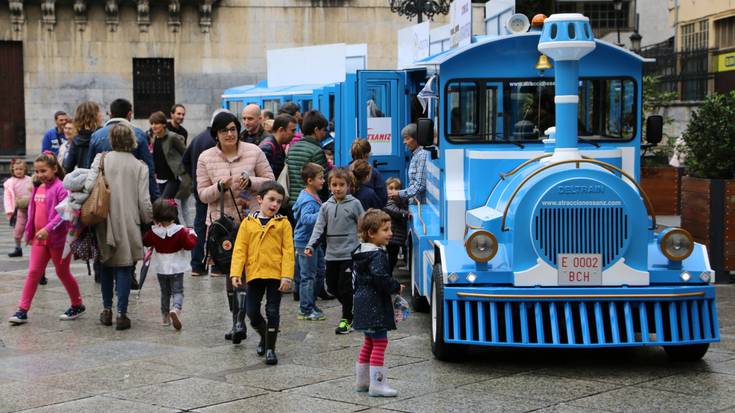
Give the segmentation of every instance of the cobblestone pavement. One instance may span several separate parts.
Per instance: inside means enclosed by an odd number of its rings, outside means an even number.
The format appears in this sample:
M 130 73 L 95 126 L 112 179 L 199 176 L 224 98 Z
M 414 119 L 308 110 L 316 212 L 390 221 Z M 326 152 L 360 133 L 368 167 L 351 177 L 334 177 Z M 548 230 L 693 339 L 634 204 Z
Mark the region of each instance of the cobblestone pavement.
M 429 316 L 415 313 L 391 335 L 386 359 L 392 384 L 401 392 L 397 399 L 372 398 L 352 391 L 354 362 L 362 336 L 357 333 L 337 337 L 332 331 L 339 315 L 336 301 L 320 302 L 329 319 L 322 322 L 296 321 L 297 306 L 288 295 L 281 304 L 282 332 L 278 343 L 279 365 L 268 368 L 255 353 L 255 332 L 239 346 L 224 341 L 223 334 L 229 325 L 222 278 L 186 276 L 182 332 L 160 325 L 158 285 L 154 277 L 147 281 L 139 298 L 133 291 L 130 306 L 131 330 L 119 332 L 98 323 L 102 295 L 83 263 L 72 264 L 87 304 L 87 315 L 68 323 L 57 318 L 68 306 L 67 295 L 50 267 L 48 285 L 39 287 L 27 325 L 12 327 L 5 321 L 15 310 L 28 263 L 27 258 L 7 259 L 12 243 L 9 228 L 4 222 L 0 234 L 0 413 L 17 411 L 42 412 L 269 412 L 444 412 L 533 411 L 558 412 L 607 411 L 735 411 L 735 288 L 728 286 L 718 287 L 722 343 L 712 346 L 702 363 L 670 364 L 661 348 L 592 351 L 484 350 L 467 353 L 464 362 L 450 364 L 433 360 L 429 344 Z

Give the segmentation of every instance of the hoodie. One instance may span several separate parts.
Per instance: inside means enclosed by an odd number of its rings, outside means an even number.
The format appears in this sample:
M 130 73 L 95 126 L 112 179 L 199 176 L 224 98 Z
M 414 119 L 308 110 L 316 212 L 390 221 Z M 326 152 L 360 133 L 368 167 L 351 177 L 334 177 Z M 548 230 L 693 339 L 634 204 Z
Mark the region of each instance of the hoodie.
M 362 243 L 353 253 L 353 266 L 352 270 L 354 291 L 353 326 L 356 330 L 370 330 L 375 331 L 396 329 L 391 295 L 400 293 L 400 284 L 392 277 L 385 249 L 370 243 Z
M 326 237 L 326 261 L 335 261 L 350 260 L 352 253 L 359 244 L 357 236 L 357 221 L 364 211 L 359 200 L 348 194 L 341 202 L 337 202 L 332 195 L 321 207 L 319 215 L 308 243 L 307 247 L 314 249 L 324 235 Z
M 318 194 L 312 195 L 304 188 L 300 193 L 292 208 L 294 220 L 296 224 L 294 231 L 294 244 L 296 248 L 306 248 L 316 223 L 322 203 Z

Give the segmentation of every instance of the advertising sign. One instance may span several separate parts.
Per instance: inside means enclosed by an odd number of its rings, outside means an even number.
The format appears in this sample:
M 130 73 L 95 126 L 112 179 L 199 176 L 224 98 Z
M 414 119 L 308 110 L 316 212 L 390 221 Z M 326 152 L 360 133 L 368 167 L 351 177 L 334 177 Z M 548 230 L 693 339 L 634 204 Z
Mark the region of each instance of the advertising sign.
M 398 69 L 403 69 L 410 66 L 415 62 L 429 56 L 430 32 L 430 22 L 419 23 L 405 28 L 398 31 Z
M 267 50 L 267 71 L 268 87 L 276 87 L 309 84 L 322 84 L 344 82 L 346 75 L 346 44 L 336 44 L 271 50 Z M 298 65 L 298 70 L 294 70 L 295 62 L 319 62 L 319 64 L 306 64 Z
M 451 3 L 450 10 L 450 20 L 451 48 L 454 48 L 466 46 L 471 43 L 472 27 L 472 7 L 471 0 L 455 0 Z
M 735 52 L 720 54 L 717 59 L 718 60 L 717 71 L 722 72 L 735 70 Z
M 367 140 L 371 146 L 371 155 L 392 155 L 392 118 L 388 117 L 384 117 L 380 118 L 376 117 L 369 117 L 367 120 Z

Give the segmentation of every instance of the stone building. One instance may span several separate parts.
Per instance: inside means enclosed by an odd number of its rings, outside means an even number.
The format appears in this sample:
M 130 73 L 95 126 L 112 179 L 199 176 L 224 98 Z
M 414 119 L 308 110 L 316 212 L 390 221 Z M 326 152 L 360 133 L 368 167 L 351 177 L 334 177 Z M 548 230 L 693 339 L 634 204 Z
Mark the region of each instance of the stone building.
M 97 101 L 106 110 L 113 99 L 123 97 L 132 100 L 138 125 L 145 128 L 150 111 L 167 108 L 172 102 L 181 102 L 187 106 L 187 116 L 184 126 L 195 134 L 204 128 L 224 88 L 255 82 L 266 77 L 266 50 L 307 45 L 337 43 L 368 43 L 368 68 L 394 68 L 396 64 L 396 35 L 398 30 L 412 23 L 390 12 L 387 0 L 111 0 L 98 1 L 77 0 L 0 0 L 0 85 L 6 97 L 0 100 L 0 155 L 37 154 L 43 132 L 53 126 L 53 112 L 63 109 L 72 115 L 77 104 L 85 100 Z M 448 17 L 438 16 L 436 25 L 445 23 Z M 298 71 L 303 62 L 293 62 L 293 70 Z

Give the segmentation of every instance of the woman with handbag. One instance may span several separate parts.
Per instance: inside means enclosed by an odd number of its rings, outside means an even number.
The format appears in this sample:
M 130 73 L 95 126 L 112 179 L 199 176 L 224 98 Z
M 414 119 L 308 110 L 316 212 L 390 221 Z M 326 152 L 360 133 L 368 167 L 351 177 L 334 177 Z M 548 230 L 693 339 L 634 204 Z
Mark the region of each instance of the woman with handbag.
M 255 199 L 255 195 L 263 183 L 276 179 L 265 155 L 256 145 L 239 141 L 240 125 L 236 116 L 229 112 L 221 112 L 215 116 L 212 122 L 210 133 L 217 143 L 215 147 L 205 150 L 199 157 L 197 164 L 197 190 L 200 201 L 208 204 L 207 219 L 208 226 L 221 217 L 220 209 L 238 225 L 242 219 L 236 200 L 242 200 L 242 195 L 250 195 L 250 199 Z M 233 329 L 224 335 L 226 340 L 232 339 L 236 324 L 242 325 L 238 330 L 240 337 L 244 336 L 244 320 L 245 316 L 244 303 L 238 303 L 229 277 L 226 277 L 226 288 L 229 308 L 232 313 Z M 229 274 L 229 268 L 216 268 L 219 274 Z M 238 310 L 239 305 L 243 311 Z
M 143 259 L 144 251 L 140 226 L 152 222 L 152 209 L 148 186 L 148 170 L 146 165 L 131 153 L 138 146 L 132 127 L 121 122 L 110 129 L 109 136 L 112 151 L 96 155 L 85 184 L 85 192 L 90 193 L 106 184 L 109 191 L 106 219 L 96 225 L 95 230 L 101 262 L 101 285 L 104 308 L 100 316 L 101 323 L 106 326 L 112 326 L 112 314 L 113 288 L 117 293 L 117 307 L 116 330 L 130 329 L 131 322 L 127 315 L 128 300 L 134 268 L 134 263 Z M 84 212 L 91 207 L 87 205 L 88 200 L 82 208 L 82 221 L 88 214 Z M 98 214 L 106 208 L 99 204 L 96 208 Z M 105 197 L 95 197 L 93 192 L 89 199 L 101 199 Z M 105 180 L 97 180 L 98 174 L 102 174 Z

